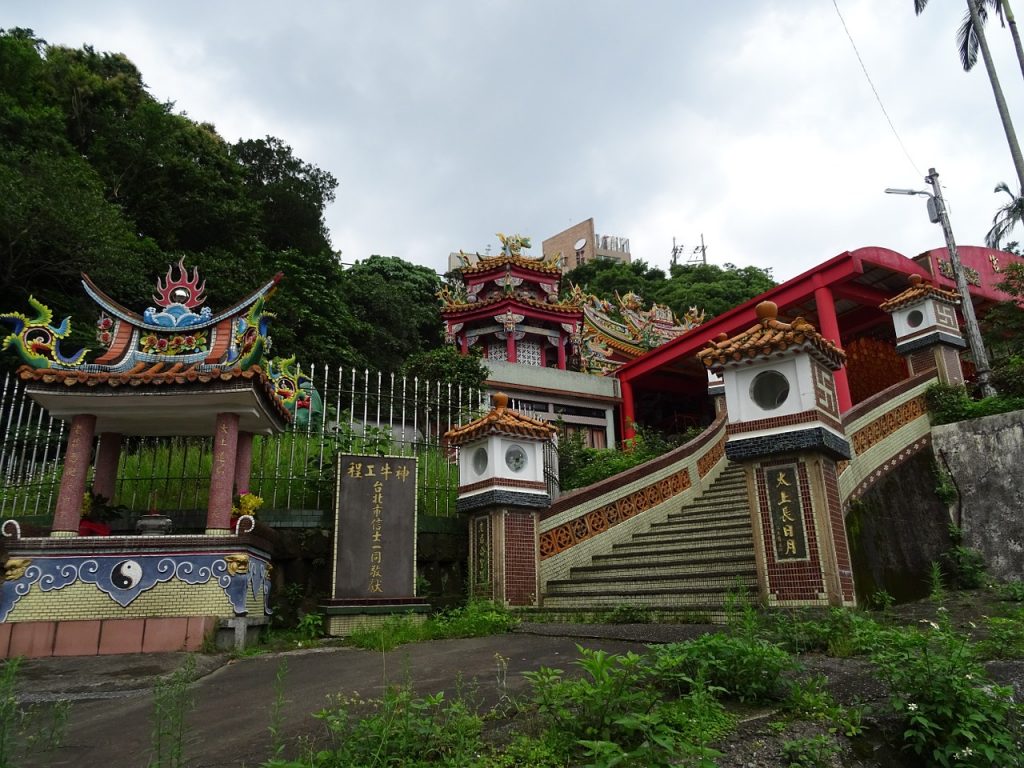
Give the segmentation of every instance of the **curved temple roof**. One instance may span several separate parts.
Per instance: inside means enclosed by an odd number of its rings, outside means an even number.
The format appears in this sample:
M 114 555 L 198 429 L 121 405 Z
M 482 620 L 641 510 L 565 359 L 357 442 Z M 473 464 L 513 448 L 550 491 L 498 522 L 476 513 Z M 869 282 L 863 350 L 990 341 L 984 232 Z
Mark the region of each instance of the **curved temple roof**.
M 718 367 L 794 349 L 804 350 L 832 370 L 838 370 L 845 360 L 845 353 L 835 344 L 822 336 L 813 325 L 800 317 L 789 323 L 777 319 L 778 307 L 773 301 L 762 301 L 756 308 L 758 324 L 731 338 L 723 334 L 708 343 L 708 347 L 696 355 L 707 368 Z
M 445 436 L 451 445 L 459 446 L 485 436 L 493 434 L 499 434 L 517 437 L 526 437 L 541 440 L 549 439 L 557 432 L 557 428 L 547 422 L 525 416 L 508 408 L 508 396 L 503 393 L 496 393 L 493 398 L 494 407 L 489 413 L 478 419 L 463 426 L 448 431 Z

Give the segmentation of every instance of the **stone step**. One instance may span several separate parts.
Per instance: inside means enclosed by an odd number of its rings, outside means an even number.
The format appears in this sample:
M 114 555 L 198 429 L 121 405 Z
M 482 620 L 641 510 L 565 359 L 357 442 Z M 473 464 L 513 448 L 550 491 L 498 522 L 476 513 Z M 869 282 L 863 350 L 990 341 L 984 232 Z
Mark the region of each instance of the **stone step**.
M 574 593 L 546 594 L 543 599 L 543 607 L 573 609 L 611 609 L 624 604 L 660 610 L 687 609 L 714 611 L 723 611 L 727 597 L 741 585 L 751 592 L 756 591 L 756 579 L 744 584 L 734 583 L 717 588 L 707 585 L 684 590 L 669 588 L 631 589 L 613 592 L 604 589 L 592 590 L 581 590 Z
M 721 521 L 727 521 L 731 522 L 744 519 L 750 522 L 750 512 L 745 508 L 724 508 L 717 510 L 708 510 L 694 511 L 687 508 L 680 512 L 670 513 L 665 520 L 653 522 L 651 528 L 670 526 L 691 522 L 710 523 Z
M 682 574 L 658 574 L 650 576 L 636 572 L 628 576 L 590 575 L 546 582 L 546 592 L 550 595 L 575 594 L 594 591 L 625 594 L 640 593 L 649 590 L 687 592 L 705 590 L 726 590 L 738 583 L 756 583 L 756 574 L 753 562 L 746 564 L 735 564 L 731 569 L 719 568 L 714 572 Z
M 677 546 L 653 550 L 647 547 L 617 551 L 592 557 L 589 565 L 577 565 L 571 569 L 594 567 L 622 567 L 631 565 L 640 568 L 678 563 L 685 563 L 718 558 L 729 560 L 736 558 L 744 558 L 754 562 L 754 550 L 751 539 L 730 542 L 724 546 L 701 546 L 684 543 Z
M 678 579 L 686 577 L 700 578 L 701 582 L 720 576 L 749 575 L 756 572 L 753 552 L 738 554 L 715 553 L 705 556 L 686 558 L 649 558 L 644 562 L 606 563 L 573 567 L 566 582 L 581 584 L 610 579 L 616 580 L 629 579 L 647 581 L 657 579 Z
M 692 522 L 679 522 L 663 525 L 633 534 L 633 540 L 662 539 L 669 537 L 686 537 L 692 535 L 706 534 L 701 539 L 718 534 L 735 533 L 739 531 L 750 531 L 752 527 L 748 516 L 744 519 L 726 520 L 709 523 L 700 521 Z
M 679 554 L 692 554 L 698 552 L 727 552 L 733 550 L 747 550 L 754 553 L 754 537 L 750 531 L 740 532 L 724 537 L 709 537 L 697 539 L 684 538 L 634 542 L 625 542 L 613 545 L 609 553 L 593 556 L 592 561 L 598 558 L 631 557 L 653 557 L 658 555 Z

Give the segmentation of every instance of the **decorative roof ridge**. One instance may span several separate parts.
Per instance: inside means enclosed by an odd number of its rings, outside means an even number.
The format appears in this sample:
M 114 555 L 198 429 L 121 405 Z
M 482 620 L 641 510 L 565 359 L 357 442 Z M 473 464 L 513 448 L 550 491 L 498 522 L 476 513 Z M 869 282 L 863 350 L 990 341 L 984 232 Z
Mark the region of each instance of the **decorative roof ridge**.
M 444 437 L 450 444 L 458 446 L 477 438 L 492 434 L 501 434 L 530 437 L 537 439 L 548 439 L 557 432 L 557 428 L 545 421 L 526 416 L 508 408 L 509 396 L 502 391 L 492 396 L 493 408 L 489 413 L 461 427 L 454 428 L 445 433 Z
M 909 276 L 910 286 L 899 294 L 881 303 L 878 308 L 890 313 L 894 311 L 920 302 L 930 298 L 940 302 L 950 304 L 955 306 L 961 304 L 961 298 L 957 292 L 944 289 L 924 280 L 920 275 L 914 274 Z
M 447 303 L 442 306 L 442 312 L 459 312 L 486 307 L 495 306 L 503 302 L 508 301 L 540 309 L 551 310 L 560 313 L 568 313 L 579 312 L 580 308 L 574 304 L 565 302 L 551 303 L 535 299 L 531 299 L 510 295 L 503 295 L 495 298 L 472 302 Z
M 846 357 L 842 349 L 819 333 L 815 326 L 800 316 L 788 323 L 778 318 L 778 306 L 772 301 L 763 301 L 755 307 L 759 323 L 730 338 L 724 333 L 709 341 L 705 349 L 697 353 L 697 357 L 706 367 L 711 368 L 784 351 L 791 348 L 804 348 L 813 356 L 832 370 L 841 369 Z
M 97 287 L 88 275 L 84 271 L 81 275 L 81 282 L 87 293 L 107 312 L 139 328 L 164 333 L 182 330 L 145 322 L 141 315 L 122 306 Z M 284 276 L 284 272 L 279 272 L 263 285 L 230 307 L 214 315 L 210 319 L 188 326 L 188 331 L 203 330 L 213 326 L 224 319 L 238 314 L 252 305 L 261 297 L 273 291 Z
M 556 264 L 551 263 L 542 257 L 532 258 L 526 256 L 502 253 L 495 256 L 483 256 L 476 254 L 479 258 L 478 262 L 461 268 L 463 274 L 475 274 L 497 268 L 507 264 L 511 264 L 534 270 L 551 274 L 561 274 L 561 268 Z

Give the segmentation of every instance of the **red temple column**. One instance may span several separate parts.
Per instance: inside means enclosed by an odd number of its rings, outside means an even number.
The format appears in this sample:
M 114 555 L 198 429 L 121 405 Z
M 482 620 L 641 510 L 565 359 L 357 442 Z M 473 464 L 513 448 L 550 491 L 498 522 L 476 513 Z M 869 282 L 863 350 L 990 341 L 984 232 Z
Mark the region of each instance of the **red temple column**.
M 508 362 L 517 362 L 515 335 L 514 331 L 506 333 L 506 356 Z
M 115 497 L 117 470 L 122 444 L 122 437 L 121 433 L 103 432 L 100 436 L 100 440 L 94 467 L 94 475 L 92 491 L 94 495 L 101 496 L 109 501 Z
M 817 309 L 819 324 L 819 330 L 823 336 L 841 347 L 841 338 L 832 290 L 826 286 L 822 286 L 815 289 L 814 296 Z M 844 367 L 834 372 L 834 378 L 840 414 L 844 413 L 852 407 L 852 400 L 850 392 L 846 368 Z
M 624 443 L 629 440 L 635 437 L 635 407 L 632 386 L 630 382 L 620 380 L 620 385 L 622 397 L 622 434 Z
M 237 449 L 235 462 L 234 485 L 238 495 L 249 491 L 253 445 L 253 433 L 246 431 L 239 431 L 237 441 Z
M 219 413 L 216 418 L 212 458 L 213 462 L 209 494 L 206 530 L 206 535 L 226 535 L 230 533 L 230 522 L 238 443 L 238 431 L 239 415 L 232 413 Z
M 464 333 L 460 338 L 460 342 L 461 354 L 464 356 L 469 354 L 469 348 L 468 335 Z
M 69 433 L 65 456 L 64 467 L 51 530 L 51 537 L 77 537 L 81 518 L 82 501 L 86 486 L 86 476 L 90 463 L 92 445 L 95 434 L 96 417 L 91 414 L 80 414 L 73 417 Z
M 566 353 L 565 349 L 566 345 L 566 336 L 564 332 L 560 330 L 559 335 L 558 352 L 558 370 L 566 370 Z

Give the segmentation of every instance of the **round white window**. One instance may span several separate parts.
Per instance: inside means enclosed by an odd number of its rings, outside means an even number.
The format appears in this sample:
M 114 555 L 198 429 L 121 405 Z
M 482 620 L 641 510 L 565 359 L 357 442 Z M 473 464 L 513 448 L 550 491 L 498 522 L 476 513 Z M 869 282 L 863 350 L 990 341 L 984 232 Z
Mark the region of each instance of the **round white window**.
M 484 473 L 488 465 L 488 454 L 486 448 L 480 447 L 475 450 L 472 459 L 472 465 L 476 474 L 480 475 Z
M 753 401 L 763 410 L 770 411 L 778 408 L 784 404 L 790 393 L 790 385 L 786 376 L 775 370 L 768 370 L 760 373 L 751 381 L 750 392 Z
M 526 468 L 528 458 L 526 453 L 522 447 L 518 445 L 512 445 L 506 450 L 505 459 L 508 468 L 514 472 L 519 472 Z
M 915 309 L 908 313 L 907 318 L 907 325 L 912 328 L 917 328 L 923 323 L 924 317 L 921 310 Z

